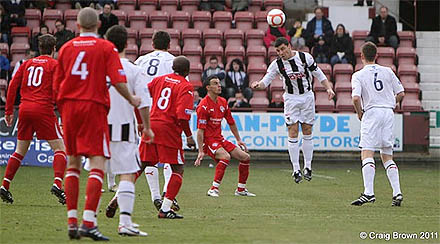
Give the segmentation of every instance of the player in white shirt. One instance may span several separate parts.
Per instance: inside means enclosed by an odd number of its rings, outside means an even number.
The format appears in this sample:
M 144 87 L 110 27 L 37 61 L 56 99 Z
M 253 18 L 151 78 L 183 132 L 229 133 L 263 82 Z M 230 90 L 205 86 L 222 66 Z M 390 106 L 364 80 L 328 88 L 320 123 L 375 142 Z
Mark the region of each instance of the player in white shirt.
M 329 82 L 310 54 L 292 50 L 289 42 L 286 38 L 280 37 L 274 43 L 277 53 L 279 57 L 270 64 L 266 74 L 261 81 L 252 83 L 252 88 L 257 89 L 266 89 L 278 74 L 283 80 L 285 92 L 283 96 L 284 100 L 284 110 L 285 122 L 288 128 L 288 150 L 293 168 L 293 176 L 296 183 L 299 183 L 302 179 L 302 175 L 299 163 L 299 155 L 298 124 L 301 124 L 303 139 L 302 149 L 304 157 L 304 178 L 309 181 L 312 179 L 312 175 L 311 164 L 313 156 L 313 151 L 312 128 L 315 118 L 315 103 L 314 94 L 312 90 L 312 75 L 318 79 L 326 89 L 328 94 L 328 99 L 331 100 L 335 95 Z
M 401 83 L 394 73 L 390 68 L 374 64 L 377 57 L 377 48 L 375 44 L 368 42 L 362 46 L 361 53 L 361 58 L 364 65 L 363 69 L 357 72 L 352 75 L 352 100 L 359 119 L 361 122 L 361 133 L 359 146 L 361 150 L 362 168 L 362 172 L 364 184 L 364 191 L 359 198 L 353 201 L 351 205 L 362 205 L 366 203 L 375 201 L 374 190 L 374 183 L 375 169 L 374 154 L 376 150 L 380 150 L 380 155 L 390 183 L 393 190 L 392 206 L 400 206 L 403 198 L 400 187 L 398 168 L 396 164 L 393 160 L 393 147 L 394 139 L 392 134 L 394 125 L 394 109 L 404 96 L 404 89 Z
M 147 77 L 146 82 L 149 83 L 156 77 L 172 73 L 174 73 L 172 68 L 173 64 L 174 56 L 167 51 L 169 49 L 170 41 L 170 34 L 164 31 L 157 31 L 153 36 L 153 44 L 154 51 L 139 57 L 134 63 L 142 68 Z M 159 210 L 162 204 L 159 181 L 159 172 L 157 166 L 146 166 L 145 170 L 145 174 L 149 187 L 152 201 L 156 208 Z M 165 194 L 168 183 L 172 174 L 172 170 L 170 164 L 164 164 L 163 169 L 164 176 L 163 197 Z M 173 205 L 173 211 L 177 211 L 180 209 L 176 199 Z

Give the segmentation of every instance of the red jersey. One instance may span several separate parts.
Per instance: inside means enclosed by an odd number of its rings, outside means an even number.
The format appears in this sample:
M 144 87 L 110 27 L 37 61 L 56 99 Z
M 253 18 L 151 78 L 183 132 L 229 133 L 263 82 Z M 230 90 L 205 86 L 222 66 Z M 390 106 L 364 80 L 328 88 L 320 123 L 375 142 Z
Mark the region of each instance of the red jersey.
M 217 102 L 213 101 L 207 94 L 200 102 L 197 108 L 197 127 L 200 129 L 204 129 L 204 138 L 216 139 L 220 140 L 224 139 L 221 133 L 221 123 L 224 117 L 229 125 L 234 125 L 235 121 L 228 106 L 227 101 L 222 97 L 217 97 Z
M 28 110 L 41 111 L 41 113 L 48 113 L 53 114 L 54 104 L 52 93 L 52 80 L 55 69 L 57 65 L 57 61 L 49 56 L 41 56 L 27 60 L 21 65 L 11 81 L 8 90 L 5 114 L 10 116 L 13 112 L 13 106 L 15 101 L 17 90 L 20 86 L 21 101 L 20 110 Z
M 151 81 L 148 85 L 149 90 L 153 101 L 150 118 L 152 130 L 155 134 L 154 143 L 164 145 L 168 147 L 182 149 L 182 138 L 181 140 L 182 129 L 179 125 L 179 120 L 185 120 L 189 121 L 192 113 L 193 105 L 193 87 L 185 78 L 179 75 L 173 73 L 166 75 L 157 77 Z
M 112 43 L 106 40 L 98 38 L 96 34 L 92 33 L 83 33 L 78 37 L 73 39 L 63 45 L 59 52 L 58 60 L 59 64 L 55 72 L 54 87 L 54 92 L 58 103 L 64 100 L 79 100 L 93 102 L 101 104 L 109 108 L 110 104 L 109 94 L 106 79 L 107 75 L 110 79 L 112 84 L 121 83 L 126 83 L 126 77 L 121 64 L 117 49 Z

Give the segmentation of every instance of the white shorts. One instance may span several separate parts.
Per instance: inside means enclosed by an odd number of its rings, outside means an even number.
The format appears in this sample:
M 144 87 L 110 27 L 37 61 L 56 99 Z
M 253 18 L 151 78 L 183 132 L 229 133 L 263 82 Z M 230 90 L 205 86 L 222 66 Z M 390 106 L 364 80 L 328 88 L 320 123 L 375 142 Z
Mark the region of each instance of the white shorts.
M 298 122 L 313 125 L 315 120 L 315 100 L 313 92 L 309 91 L 301 95 L 294 95 L 286 93 L 283 95 L 284 101 L 284 110 L 285 122 L 287 126 L 294 124 Z
M 394 111 L 389 108 L 371 108 L 364 113 L 362 118 L 361 125 L 361 133 L 359 147 L 363 150 L 367 150 L 374 151 L 379 150 L 386 154 L 392 155 L 392 151 L 394 140 L 393 132 L 394 126 Z

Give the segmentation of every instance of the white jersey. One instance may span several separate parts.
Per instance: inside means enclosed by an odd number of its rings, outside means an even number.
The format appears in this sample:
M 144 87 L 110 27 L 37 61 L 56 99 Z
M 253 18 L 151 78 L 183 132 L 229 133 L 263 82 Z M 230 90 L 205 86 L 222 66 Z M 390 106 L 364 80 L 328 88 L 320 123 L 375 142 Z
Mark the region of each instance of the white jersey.
M 312 56 L 308 53 L 300 52 L 296 51 L 294 56 L 288 60 L 284 60 L 280 58 L 273 61 L 268 68 L 266 75 L 263 77 L 262 81 L 267 88 L 274 78 L 279 74 L 283 81 L 285 92 L 285 94 L 294 94 L 296 95 L 305 93 L 312 90 L 312 83 L 313 79 L 312 75 L 322 82 L 327 79 L 323 72 L 317 65 Z M 303 61 L 301 57 L 304 53 Z M 306 63 L 307 69 L 305 66 Z
M 137 133 L 136 120 L 133 106 L 117 92 L 117 91 L 113 86 L 109 88 L 110 100 L 110 110 L 108 116 L 108 120 L 110 131 L 110 141 L 122 141 L 135 142 L 137 138 Z M 142 69 L 138 67 L 125 58 L 121 58 L 121 63 L 127 79 L 127 85 L 129 92 L 141 98 L 141 105 L 137 108 L 143 108 L 151 105 L 151 99 L 146 80 L 147 78 Z
M 352 97 L 357 96 L 361 97 L 363 108 L 366 111 L 371 108 L 375 107 L 395 109 L 396 103 L 395 95 L 405 90 L 401 83 L 394 73 L 391 68 L 382 66 L 375 64 L 367 65 L 359 71 L 355 72 L 352 76 Z
M 172 73 L 174 72 L 172 68 L 174 56 L 168 52 L 164 51 L 157 50 L 140 57 L 134 63 L 142 68 L 147 77 L 146 83 L 149 83 L 156 77 Z

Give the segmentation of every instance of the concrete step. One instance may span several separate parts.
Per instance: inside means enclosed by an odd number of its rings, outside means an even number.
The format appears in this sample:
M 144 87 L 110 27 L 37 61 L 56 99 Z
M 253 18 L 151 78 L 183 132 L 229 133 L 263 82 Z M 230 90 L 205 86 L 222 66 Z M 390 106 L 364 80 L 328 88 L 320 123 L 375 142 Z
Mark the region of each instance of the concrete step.
M 436 31 L 438 32 L 430 31 L 420 31 L 416 32 L 416 38 L 440 38 L 440 32 Z
M 439 48 L 426 47 L 422 47 L 418 46 L 416 49 L 416 52 L 419 57 L 419 59 L 425 56 L 439 56 L 440 52 Z
M 428 64 L 440 65 L 440 58 L 437 56 L 430 56 L 422 55 L 424 56 L 419 56 L 418 62 L 419 60 L 419 65 L 430 65 Z
M 422 103 L 422 105 L 424 109 L 429 111 L 430 110 L 440 110 L 440 105 L 439 101 L 435 100 L 423 100 Z
M 427 72 L 421 73 L 421 82 L 434 83 L 439 82 L 440 84 L 440 72 L 436 71 L 431 72 L 433 73 L 429 73 Z
M 440 44 L 440 40 L 438 39 L 434 39 L 420 38 L 422 39 L 417 38 L 417 47 L 427 47 L 438 48 Z
M 432 91 L 426 90 L 424 91 L 423 92 L 423 100 L 431 100 L 438 101 L 440 104 L 440 92 L 438 91 Z
M 439 137 L 440 137 L 440 128 L 430 128 L 430 137 L 434 136 Z
M 418 85 L 420 85 L 420 89 L 423 91 L 440 91 L 440 81 L 436 83 L 426 82 L 422 82 Z
M 420 64 L 422 65 L 418 65 L 418 71 L 421 73 L 433 73 L 440 74 L 440 70 L 438 65 L 426 64 Z
M 430 146 L 434 145 L 435 146 L 440 146 L 440 136 L 430 136 Z

